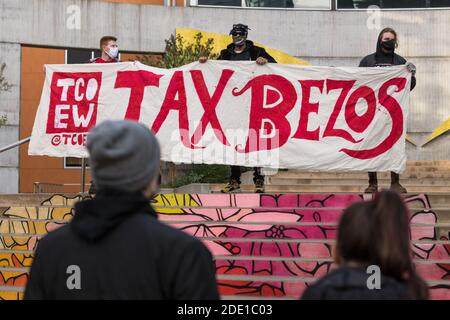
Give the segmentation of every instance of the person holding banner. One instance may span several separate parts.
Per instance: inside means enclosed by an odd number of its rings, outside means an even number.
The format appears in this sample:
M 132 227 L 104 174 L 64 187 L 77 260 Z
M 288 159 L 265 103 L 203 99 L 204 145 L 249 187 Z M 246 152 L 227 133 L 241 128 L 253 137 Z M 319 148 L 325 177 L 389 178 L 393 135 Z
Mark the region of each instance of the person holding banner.
M 243 24 L 234 24 L 229 34 L 232 36 L 233 42 L 227 46 L 227 48 L 222 50 L 217 60 L 246 61 L 255 61 L 258 65 L 263 65 L 267 63 L 276 63 L 276 60 L 269 54 L 268 54 L 264 48 L 257 46 L 251 41 L 247 40 L 249 27 Z M 231 166 L 231 173 L 229 182 L 221 191 L 222 193 L 239 192 L 241 183 L 241 166 Z M 255 167 L 254 170 L 253 180 L 255 185 L 255 192 L 260 193 L 264 192 L 264 177 L 261 173 L 261 168 Z M 207 57 L 200 57 L 199 62 L 203 63 L 207 61 Z
M 105 36 L 101 38 L 100 43 L 101 57 L 94 58 L 89 62 L 96 63 L 112 63 L 119 62 L 118 57 L 119 51 L 117 43 L 117 38 L 113 36 Z
M 408 62 L 401 56 L 394 52 L 398 45 L 398 39 L 396 31 L 391 28 L 384 28 L 380 33 L 377 41 L 376 52 L 365 57 L 360 62 L 359 67 L 387 67 L 395 65 L 406 65 L 408 71 L 412 73 L 410 90 L 413 90 L 416 84 L 416 80 L 415 76 L 416 72 L 416 68 L 414 64 Z M 407 193 L 407 190 L 400 183 L 399 173 L 391 172 L 391 190 L 401 193 Z M 368 172 L 369 180 L 369 186 L 365 189 L 365 193 L 374 193 L 378 191 L 377 172 Z
M 117 43 L 117 38 L 113 36 L 103 36 L 100 40 L 100 44 L 101 56 L 93 59 L 88 62 L 93 63 L 115 63 L 119 62 L 118 57 L 118 53 L 119 51 Z M 90 186 L 88 192 L 91 196 L 96 194 L 97 189 L 93 181 L 90 181 Z

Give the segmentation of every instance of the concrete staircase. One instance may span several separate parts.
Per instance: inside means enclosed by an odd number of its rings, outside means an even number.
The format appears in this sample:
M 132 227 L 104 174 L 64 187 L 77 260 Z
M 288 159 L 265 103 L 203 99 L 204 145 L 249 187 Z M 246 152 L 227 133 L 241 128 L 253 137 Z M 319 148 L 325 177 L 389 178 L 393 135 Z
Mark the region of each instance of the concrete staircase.
M 364 172 L 309 172 L 293 170 L 281 171 L 273 175 L 266 175 L 266 193 L 322 192 L 363 192 L 368 184 L 368 175 Z M 408 161 L 406 170 L 401 175 L 401 184 L 407 188 L 408 192 L 415 193 L 420 193 L 439 192 L 450 193 L 450 160 L 443 160 L 439 161 Z M 242 181 L 243 185 L 241 186 L 242 192 L 253 192 L 254 188 L 252 181 L 252 170 L 243 174 Z M 389 188 L 390 184 L 390 172 L 378 173 L 378 178 L 379 188 Z M 219 192 L 224 185 L 215 184 L 210 186 L 211 192 Z
M 216 266 L 217 282 L 222 298 L 227 299 L 297 299 L 308 285 L 327 273 L 333 268 L 332 251 L 336 234 L 336 227 L 343 208 L 354 202 L 370 196 L 357 193 L 323 193 L 254 194 L 162 194 L 155 197 L 153 204 L 159 214 L 161 220 L 201 239 L 213 254 Z M 22 298 L 35 248 L 40 238 L 48 232 L 69 222 L 73 215 L 72 205 L 82 197 L 73 195 L 21 195 L 17 196 L 0 196 L 0 299 L 18 299 Z M 412 245 L 417 270 L 428 283 L 433 299 L 450 299 L 450 243 L 449 239 L 450 217 L 450 193 L 407 194 L 405 198 L 412 214 Z

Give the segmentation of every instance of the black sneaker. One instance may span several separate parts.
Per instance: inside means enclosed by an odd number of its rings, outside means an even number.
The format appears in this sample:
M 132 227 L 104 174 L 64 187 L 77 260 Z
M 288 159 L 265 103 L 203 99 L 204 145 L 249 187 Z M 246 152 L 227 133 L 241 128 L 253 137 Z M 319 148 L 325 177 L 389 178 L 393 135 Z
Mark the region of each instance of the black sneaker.
M 365 189 L 364 193 L 374 193 L 378 192 L 378 188 L 377 184 L 369 184 L 369 186 Z
M 221 193 L 239 192 L 240 192 L 240 184 L 239 182 L 235 180 L 231 180 L 221 191 Z

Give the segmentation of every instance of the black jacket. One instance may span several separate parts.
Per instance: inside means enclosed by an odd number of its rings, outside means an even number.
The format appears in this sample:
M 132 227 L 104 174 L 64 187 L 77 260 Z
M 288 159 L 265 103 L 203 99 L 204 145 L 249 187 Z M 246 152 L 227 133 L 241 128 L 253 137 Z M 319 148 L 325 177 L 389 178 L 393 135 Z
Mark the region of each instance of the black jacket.
M 406 59 L 399 55 L 394 52 L 389 54 L 384 53 L 381 48 L 381 43 L 377 44 L 376 52 L 365 57 L 360 61 L 359 67 L 383 67 L 397 65 L 403 65 L 407 63 Z M 416 85 L 416 78 L 414 74 L 411 78 L 411 84 L 410 89 L 413 90 Z
M 232 43 L 226 47 L 228 48 L 222 50 L 217 60 L 233 60 L 238 61 L 249 60 L 254 61 L 258 59 L 256 58 L 262 57 L 268 60 L 269 63 L 276 63 L 276 60 L 269 54 L 268 54 L 264 48 L 254 45 L 252 41 L 246 39 L 246 46 L 243 52 L 238 54 L 234 52 L 235 45 Z
M 307 300 L 406 300 L 411 298 L 408 292 L 406 284 L 401 283 L 392 278 L 381 275 L 380 285 L 381 289 L 376 289 L 370 290 L 367 286 L 367 280 L 371 275 L 366 273 L 364 269 L 354 268 L 342 267 L 332 271 L 327 275 L 305 290 L 302 299 Z
M 181 231 L 168 226 L 158 221 L 156 213 L 149 204 L 149 200 L 141 193 L 128 193 L 113 191 L 100 191 L 95 199 L 83 201 L 76 204 L 74 217 L 70 224 L 51 232 L 39 242 L 36 252 L 25 294 L 25 299 L 219 299 L 215 278 L 215 269 L 210 252 L 199 240 Z M 68 289 L 67 283 L 76 284 L 75 271 L 68 269 L 70 265 L 79 267 L 80 289 Z

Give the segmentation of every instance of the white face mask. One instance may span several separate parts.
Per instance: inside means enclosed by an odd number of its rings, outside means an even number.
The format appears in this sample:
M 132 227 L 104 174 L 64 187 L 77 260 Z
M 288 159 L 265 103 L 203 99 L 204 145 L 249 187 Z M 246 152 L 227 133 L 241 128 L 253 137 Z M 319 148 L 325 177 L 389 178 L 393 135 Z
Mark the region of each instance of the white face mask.
M 111 47 L 110 46 L 109 51 L 105 51 L 105 52 L 109 57 L 113 59 L 117 58 L 119 50 L 118 47 Z

